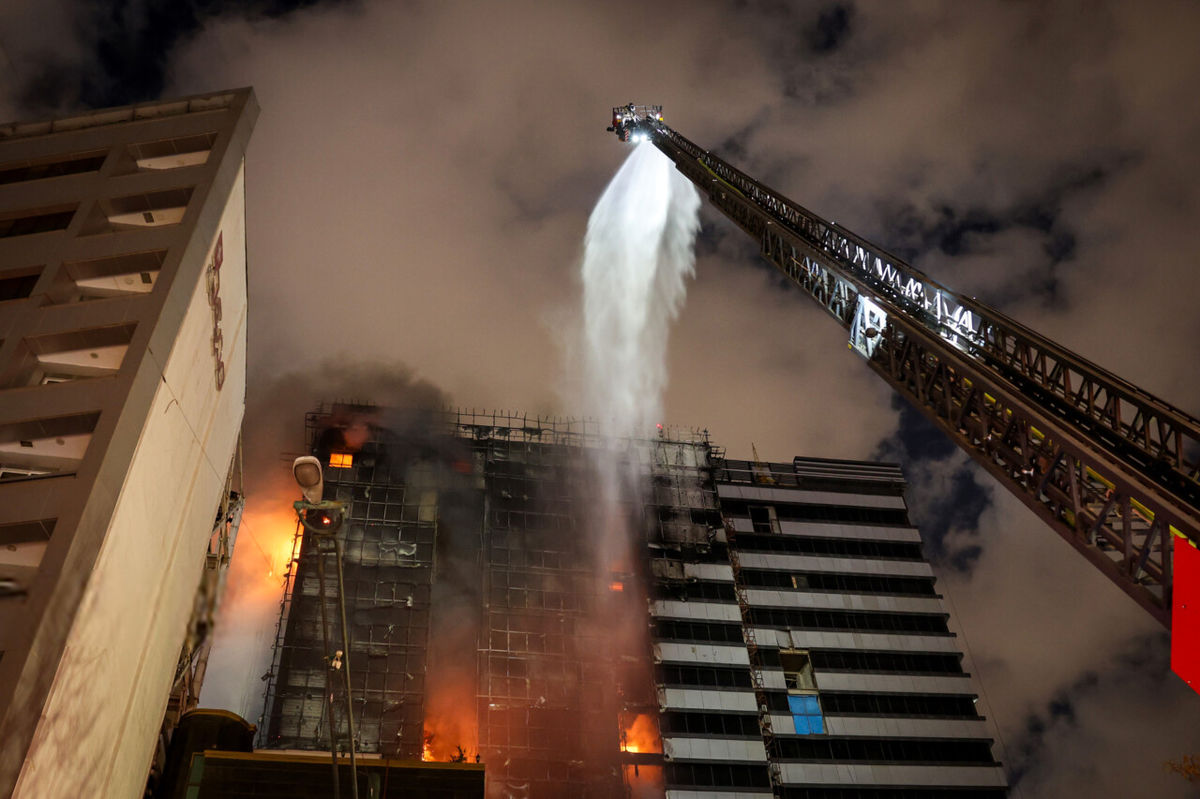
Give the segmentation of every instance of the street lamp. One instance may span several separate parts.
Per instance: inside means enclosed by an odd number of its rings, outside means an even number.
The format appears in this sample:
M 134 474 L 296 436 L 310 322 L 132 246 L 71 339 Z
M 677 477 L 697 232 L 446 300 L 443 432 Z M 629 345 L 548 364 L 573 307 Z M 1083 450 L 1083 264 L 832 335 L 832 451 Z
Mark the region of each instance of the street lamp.
M 323 499 L 323 473 L 320 460 L 312 455 L 297 457 L 293 463 L 293 474 L 304 498 L 293 503 L 299 522 L 307 532 L 312 533 L 317 555 L 322 636 L 326 663 L 326 697 L 328 706 L 331 749 L 334 777 L 334 798 L 338 799 L 340 792 L 333 712 L 333 695 L 330 683 L 330 671 L 342 671 L 345 689 L 345 715 L 347 726 L 353 799 L 358 799 L 354 724 L 350 680 L 350 645 L 344 597 L 344 584 L 341 547 L 336 535 L 345 520 L 345 503 Z M 331 657 L 325 599 L 325 556 L 329 551 L 328 544 L 332 544 L 337 570 L 337 595 L 340 613 L 343 648 Z

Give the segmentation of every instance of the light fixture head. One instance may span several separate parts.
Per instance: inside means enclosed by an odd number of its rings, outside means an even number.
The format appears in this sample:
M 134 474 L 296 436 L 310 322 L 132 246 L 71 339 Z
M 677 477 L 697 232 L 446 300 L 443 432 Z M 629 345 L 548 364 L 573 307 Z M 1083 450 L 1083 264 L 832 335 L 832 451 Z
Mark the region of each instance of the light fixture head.
M 306 501 L 316 504 L 323 500 L 323 474 L 320 461 L 314 456 L 309 455 L 296 458 L 293 463 L 293 474 L 296 481 L 299 486 Z

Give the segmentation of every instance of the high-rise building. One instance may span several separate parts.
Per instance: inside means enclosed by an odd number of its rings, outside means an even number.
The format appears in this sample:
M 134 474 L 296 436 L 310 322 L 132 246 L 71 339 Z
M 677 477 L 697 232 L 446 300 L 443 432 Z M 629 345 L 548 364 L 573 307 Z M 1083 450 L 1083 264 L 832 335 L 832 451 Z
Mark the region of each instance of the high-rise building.
M 796 457 L 791 464 L 714 459 L 710 476 L 701 470 L 699 484 L 713 487 L 720 516 L 711 549 L 682 547 L 654 563 L 654 646 L 669 797 L 750 795 L 771 790 L 788 799 L 902 799 L 931 796 L 998 797 L 1006 795 L 1006 777 L 991 753 L 991 728 L 975 709 L 977 696 L 921 547 L 920 535 L 907 518 L 902 474 L 895 465 Z
M 1005 796 L 1005 776 L 992 753 L 990 724 L 976 712 L 976 692 L 904 504 L 902 473 L 892 465 L 799 458 L 788 464 L 729 460 L 705 433 L 664 430 L 645 440 L 605 441 L 588 422 L 469 412 L 397 414 L 366 406 L 337 405 L 308 415 L 310 449 L 325 465 L 325 497 L 347 504 L 340 538 L 349 650 L 342 650 L 333 551 L 301 535 L 285 596 L 260 744 L 309 750 L 348 745 L 342 669 L 348 665 L 358 752 L 387 757 L 481 760 L 486 765 L 489 797 L 779 797 L 818 799 Z M 604 496 L 614 474 L 624 486 L 620 496 Z
M 247 305 L 244 154 L 258 110 L 251 90 L 246 89 L 0 126 L 0 543 L 0 796 L 141 796 L 167 714 L 194 702 L 212 607 L 240 507 L 236 456 L 244 407 Z

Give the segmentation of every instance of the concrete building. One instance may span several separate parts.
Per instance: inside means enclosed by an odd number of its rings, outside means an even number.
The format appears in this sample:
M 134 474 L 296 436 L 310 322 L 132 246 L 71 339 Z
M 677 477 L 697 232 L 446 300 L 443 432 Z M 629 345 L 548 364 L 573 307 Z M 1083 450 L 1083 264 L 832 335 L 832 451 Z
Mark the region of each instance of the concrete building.
M 245 148 L 258 111 L 252 91 L 248 89 L 79 114 L 49 121 L 0 125 L 0 795 L 140 797 L 169 704 L 176 713 L 194 700 L 211 610 L 241 504 L 236 469 L 245 394 L 246 312 Z
M 308 415 L 310 449 L 326 465 L 325 497 L 347 503 L 343 531 L 351 693 L 358 750 L 373 756 L 482 759 L 490 797 L 610 797 L 850 799 L 1005 796 L 1005 775 L 991 752 L 991 725 L 976 712 L 975 691 L 905 506 L 903 477 L 894 465 L 798 458 L 790 464 L 729 460 L 705 433 L 667 430 L 640 441 L 605 441 L 588 422 L 469 412 L 390 414 L 373 407 L 336 405 Z M 285 598 L 260 746 L 318 750 L 346 746 L 345 692 L 333 675 L 341 665 L 332 559 L 300 536 Z M 599 472 L 608 467 L 634 477 L 635 489 L 615 511 L 598 500 Z M 624 553 L 603 538 L 615 526 L 630 543 Z M 326 584 L 322 593 L 316 568 L 323 556 Z
M 902 476 L 897 466 L 796 457 L 792 463 L 763 463 L 715 458 L 710 473 L 698 469 L 696 485 L 714 491 L 721 522 L 713 527 L 709 549 L 697 543 L 664 551 L 655 566 L 654 643 L 668 797 L 685 798 L 776 795 L 790 799 L 913 799 L 917 797 L 1002 797 L 1007 781 L 991 750 L 992 727 L 976 712 L 976 694 L 927 562 L 923 559 L 919 533 L 907 520 Z

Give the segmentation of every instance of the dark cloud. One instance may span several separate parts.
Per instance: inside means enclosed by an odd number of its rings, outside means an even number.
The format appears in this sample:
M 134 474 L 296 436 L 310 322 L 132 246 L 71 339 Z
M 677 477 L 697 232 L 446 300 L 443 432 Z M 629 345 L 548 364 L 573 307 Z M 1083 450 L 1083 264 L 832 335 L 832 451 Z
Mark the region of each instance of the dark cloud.
M 916 409 L 897 397 L 893 397 L 893 406 L 899 411 L 899 424 L 895 433 L 881 443 L 871 457 L 883 461 L 900 463 L 909 485 L 908 496 L 910 521 L 921 529 L 925 553 L 938 567 L 968 573 L 984 551 L 984 542 L 969 538 L 967 532 L 978 530 L 980 517 L 990 504 L 990 493 L 977 478 L 977 469 L 959 448 Z
M 854 6 L 842 3 L 838 3 L 821 10 L 818 14 L 815 22 L 810 29 L 808 37 L 809 44 L 814 51 L 822 54 L 832 52 L 842 45 L 851 32 L 854 13 Z
M 4 49 L 21 85 L 14 97 L 19 108 L 31 114 L 55 113 L 78 108 L 102 108 L 158 99 L 164 91 L 170 59 L 179 45 L 201 30 L 208 20 L 233 15 L 254 19 L 277 19 L 319 5 L 352 5 L 358 0 L 54 0 L 37 9 L 12 8 L 0 14 Z M 36 40 L 49 34 L 55 38 L 43 44 Z

